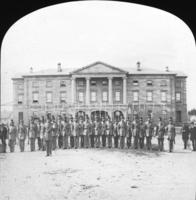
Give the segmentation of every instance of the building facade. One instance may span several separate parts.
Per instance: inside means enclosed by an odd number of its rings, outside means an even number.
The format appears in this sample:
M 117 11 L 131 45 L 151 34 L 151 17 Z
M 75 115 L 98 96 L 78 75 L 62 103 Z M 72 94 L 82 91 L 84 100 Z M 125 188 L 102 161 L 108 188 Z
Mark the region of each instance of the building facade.
M 32 68 L 30 73 L 17 77 L 13 78 L 14 103 L 13 110 L 14 111 L 13 118 L 16 123 L 21 119 L 27 124 L 31 116 L 41 116 L 50 113 L 56 116 L 60 114 L 72 115 L 72 116 L 88 114 L 88 116 L 94 117 L 95 114 L 104 115 L 108 115 L 112 118 L 122 115 L 126 118 L 128 117 L 132 118 L 134 114 L 137 114 L 145 119 L 150 114 L 155 121 L 160 117 L 166 120 L 171 116 L 176 122 L 180 124 L 187 121 L 186 85 L 186 75 L 180 72 L 174 72 L 167 69 L 160 71 L 149 69 L 143 69 L 138 61 L 136 68 L 123 69 L 112 66 L 102 62 L 96 62 L 92 64 L 73 71 L 69 71 L 61 68 L 60 63 L 56 69 L 51 71 L 32 72 Z

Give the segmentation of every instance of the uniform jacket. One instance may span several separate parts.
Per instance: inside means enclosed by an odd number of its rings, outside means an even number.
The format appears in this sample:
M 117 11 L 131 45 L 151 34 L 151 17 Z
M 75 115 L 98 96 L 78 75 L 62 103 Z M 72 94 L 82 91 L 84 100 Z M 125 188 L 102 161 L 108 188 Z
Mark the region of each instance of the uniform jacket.
M 26 138 L 27 130 L 25 126 L 24 125 L 20 125 L 19 123 L 18 130 L 18 139 L 21 140 L 25 140 Z
M 10 125 L 9 127 L 8 136 L 9 140 L 14 140 L 15 142 L 17 134 L 17 130 L 16 126 L 14 126 Z
M 146 122 L 145 125 L 145 130 L 146 128 L 145 132 L 145 136 L 148 137 L 152 137 L 153 135 L 153 129 L 154 131 L 153 126 L 151 122 Z
M 115 136 L 119 136 L 118 127 L 118 123 L 116 122 L 114 122 L 113 127 L 113 135 Z
M 120 121 L 118 124 L 119 135 L 122 136 L 126 136 L 126 123 L 124 121 Z
M 46 122 L 45 125 L 45 137 L 44 137 L 46 141 L 52 140 L 52 123 L 48 122 L 50 123 Z
M 144 123 L 140 123 L 139 128 L 139 138 L 144 138 L 145 136 L 146 127 Z
M 84 124 L 83 123 L 79 123 L 78 125 L 79 133 L 80 136 L 84 135 Z
M 138 122 L 134 120 L 132 123 L 132 131 L 133 137 L 139 137 L 139 123 Z
M 194 126 L 195 127 L 191 127 L 190 130 L 190 139 L 192 140 L 196 139 L 196 127 Z
M 132 125 L 130 121 L 127 121 L 127 137 L 132 137 Z
M 8 132 L 6 127 L 4 126 L 0 128 L 0 139 L 4 140 L 7 139 L 8 135 L 7 132 Z
M 60 120 L 58 120 L 57 123 L 57 135 L 60 136 L 62 135 L 63 127 L 62 121 Z
M 37 125 L 34 123 L 30 123 L 29 127 L 29 131 L 28 132 L 29 138 L 36 138 L 37 136 Z
M 182 139 L 184 140 L 188 140 L 189 138 L 189 127 L 187 126 L 183 126 L 181 131 L 182 133 Z
M 173 124 L 168 124 L 166 128 L 167 133 L 168 137 L 168 140 L 175 140 L 175 134 L 176 136 L 175 127 Z
M 163 122 L 159 122 L 157 127 L 157 131 L 156 135 L 157 135 L 159 139 L 163 139 L 164 137 L 165 131 L 165 127 Z
M 101 135 L 106 135 L 107 127 L 107 126 L 106 122 L 102 122 L 101 125 Z
M 45 127 L 44 123 L 41 123 L 40 126 L 40 138 L 43 139 L 44 137 Z
M 52 136 L 57 136 L 57 131 L 58 127 L 56 122 L 52 122 Z
M 106 135 L 113 135 L 113 123 L 111 121 L 107 121 L 106 124 Z

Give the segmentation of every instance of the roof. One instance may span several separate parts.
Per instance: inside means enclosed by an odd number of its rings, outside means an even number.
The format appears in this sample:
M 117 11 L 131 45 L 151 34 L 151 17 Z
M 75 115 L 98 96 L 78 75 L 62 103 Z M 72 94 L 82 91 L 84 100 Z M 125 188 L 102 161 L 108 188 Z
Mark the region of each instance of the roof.
M 119 72 L 131 74 L 140 75 L 175 75 L 181 77 L 187 77 L 187 75 L 180 71 L 173 71 L 169 70 L 169 71 L 164 70 L 160 70 L 149 68 L 141 68 L 141 71 L 138 71 L 136 67 L 134 68 L 124 68 L 126 67 L 121 68 L 115 67 L 111 65 L 107 64 L 103 62 L 98 61 L 86 66 L 85 66 L 81 68 L 76 68 L 78 69 L 73 70 L 73 68 L 62 68 L 62 71 L 60 72 L 57 71 L 57 68 L 42 70 L 30 73 L 31 72 L 24 74 L 18 74 L 12 78 L 15 79 L 20 79 L 25 77 L 40 76 L 63 76 L 77 73 L 81 71 L 94 66 L 97 64 L 101 64 L 105 66 L 119 71 Z

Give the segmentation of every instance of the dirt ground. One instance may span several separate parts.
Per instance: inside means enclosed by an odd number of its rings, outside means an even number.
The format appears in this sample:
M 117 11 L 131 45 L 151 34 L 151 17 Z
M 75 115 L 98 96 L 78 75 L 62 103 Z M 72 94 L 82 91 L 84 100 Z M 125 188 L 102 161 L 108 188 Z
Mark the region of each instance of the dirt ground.
M 144 150 L 139 150 L 127 149 L 123 150 L 115 149 L 80 149 L 58 150 L 54 151 L 52 157 L 45 157 L 45 152 L 40 151 L 32 152 L 27 151 L 21 154 L 18 149 L 15 153 L 0 154 L 0 200 L 63 200 L 67 199 L 72 200 L 125 200 L 192 200 L 196 200 L 196 153 L 189 149 L 184 151 L 180 135 L 177 137 L 174 153 L 168 153 L 168 144 L 165 140 L 165 152 L 160 153 L 156 149 L 156 145 L 154 145 L 155 150 L 148 152 Z M 153 144 L 157 143 L 156 139 L 153 139 Z

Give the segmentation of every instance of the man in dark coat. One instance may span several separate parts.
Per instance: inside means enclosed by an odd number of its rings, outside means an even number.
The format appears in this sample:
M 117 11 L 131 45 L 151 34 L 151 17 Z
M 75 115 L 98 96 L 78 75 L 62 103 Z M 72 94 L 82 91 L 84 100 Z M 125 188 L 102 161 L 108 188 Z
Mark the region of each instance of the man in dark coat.
M 30 147 L 31 151 L 35 151 L 35 140 L 37 136 L 37 125 L 35 123 L 33 118 L 31 118 L 31 121 L 29 125 L 28 132 L 28 136 L 30 140 Z
M 196 124 L 195 124 L 192 122 L 190 130 L 190 138 L 192 142 L 193 151 L 196 151 Z
M 21 152 L 24 152 L 25 144 L 26 137 L 27 135 L 27 131 L 25 126 L 22 120 L 20 120 L 18 127 L 18 137 L 20 149 Z
M 127 119 L 127 147 L 130 148 L 132 143 L 132 125 L 130 119 Z
M 152 143 L 151 142 L 153 134 L 153 127 L 151 119 L 151 117 L 149 116 L 145 124 L 146 128 L 145 129 L 146 142 L 146 146 L 148 150 L 152 150 Z
M 134 148 L 137 149 L 138 149 L 138 145 L 139 135 L 139 124 L 138 120 L 136 116 L 134 116 L 134 119 L 132 123 L 132 132 L 134 140 Z
M 0 127 L 0 138 L 2 145 L 3 149 L 3 153 L 6 153 L 6 140 L 8 136 L 7 133 L 7 129 L 4 124 L 1 124 Z
M 14 126 L 14 122 L 12 119 L 8 130 L 8 136 L 9 142 L 10 152 L 14 152 L 15 148 L 17 133 L 17 129 L 15 125 Z
M 45 124 L 45 134 L 46 150 L 46 156 L 51 156 L 52 154 L 52 125 L 51 121 L 49 117 L 48 116 Z
M 144 148 L 144 144 L 145 132 L 145 124 L 143 123 L 143 119 L 141 116 L 140 120 L 139 129 L 139 145 L 140 149 L 143 149 Z
M 116 118 L 113 124 L 113 128 L 114 142 L 114 147 L 117 148 L 118 148 L 119 133 L 118 128 L 118 122 Z
M 184 123 L 181 130 L 182 134 L 182 138 L 184 145 L 184 149 L 187 149 L 187 145 L 189 138 L 189 128 L 187 124 L 185 123 Z
M 164 141 L 165 127 L 164 122 L 163 124 L 162 119 L 160 116 L 159 121 L 157 127 L 157 131 L 156 136 L 157 134 L 158 143 L 159 151 L 163 151 L 164 149 Z

